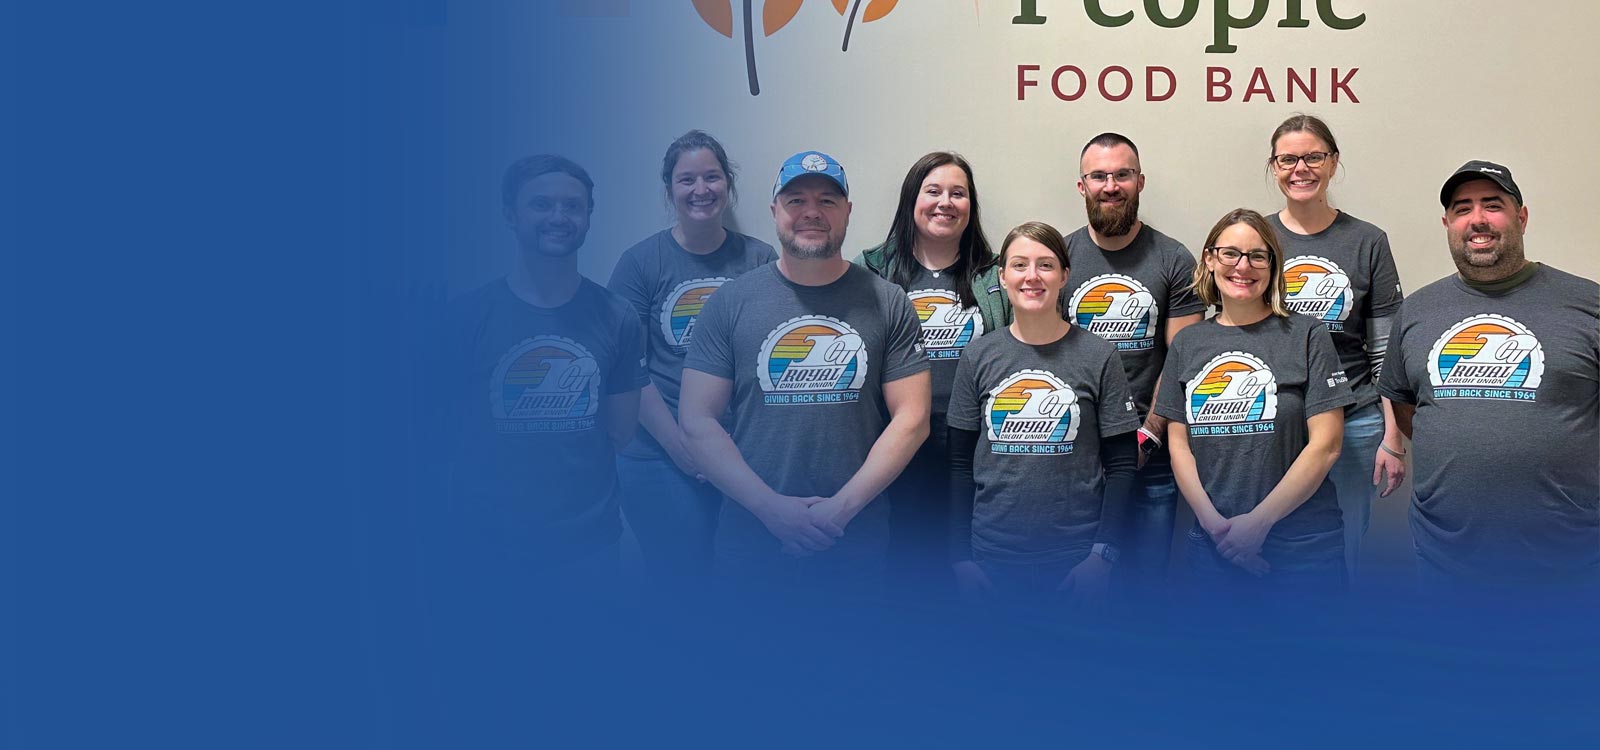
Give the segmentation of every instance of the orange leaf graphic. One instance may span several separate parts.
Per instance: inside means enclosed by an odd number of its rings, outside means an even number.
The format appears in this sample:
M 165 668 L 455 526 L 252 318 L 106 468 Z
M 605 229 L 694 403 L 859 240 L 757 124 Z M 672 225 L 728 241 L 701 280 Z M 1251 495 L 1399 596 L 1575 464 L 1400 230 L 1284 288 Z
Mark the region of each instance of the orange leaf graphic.
M 801 7 L 803 0 L 765 0 L 763 11 L 763 26 L 765 35 L 770 36 L 791 21 L 795 16 Z
M 849 0 L 832 0 L 832 3 L 836 10 L 840 15 L 844 15 L 847 11 Z
M 895 7 L 899 0 L 871 0 L 865 9 L 863 17 L 863 23 L 869 23 L 879 19 L 889 14 Z
M 733 38 L 733 13 L 731 0 L 692 0 L 693 5 L 703 20 L 716 31 L 726 37 Z

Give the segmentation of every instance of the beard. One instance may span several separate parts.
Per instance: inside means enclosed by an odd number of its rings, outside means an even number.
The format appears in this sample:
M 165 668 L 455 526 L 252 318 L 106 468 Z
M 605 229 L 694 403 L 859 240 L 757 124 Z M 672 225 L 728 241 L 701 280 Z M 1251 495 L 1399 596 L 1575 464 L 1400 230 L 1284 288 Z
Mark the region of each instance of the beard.
M 1489 227 L 1480 225 L 1475 227 L 1469 227 L 1461 233 L 1452 230 L 1448 237 L 1452 260 L 1464 277 L 1472 278 L 1483 275 L 1480 271 L 1521 266 L 1525 258 L 1521 230 L 1514 225 L 1499 233 L 1496 242 L 1488 248 L 1472 248 L 1466 238 L 1474 233 L 1493 232 Z
M 1084 196 L 1089 225 L 1101 236 L 1118 237 L 1126 235 L 1138 221 L 1139 198 L 1137 193 L 1124 192 L 1126 198 L 1120 206 L 1106 207 L 1091 194 Z
M 792 230 L 789 234 L 779 236 L 780 243 L 786 255 L 801 260 L 811 260 L 824 259 L 839 255 L 842 243 L 842 238 L 835 238 L 830 232 L 827 240 L 819 243 L 802 242 Z

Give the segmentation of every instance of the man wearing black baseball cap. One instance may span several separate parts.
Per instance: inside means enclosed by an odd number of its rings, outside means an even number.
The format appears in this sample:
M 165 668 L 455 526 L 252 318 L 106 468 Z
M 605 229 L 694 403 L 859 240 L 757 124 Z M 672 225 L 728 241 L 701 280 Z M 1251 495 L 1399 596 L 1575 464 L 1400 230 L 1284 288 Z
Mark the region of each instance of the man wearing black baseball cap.
M 918 316 L 902 289 L 843 259 L 841 249 L 850 214 L 849 185 L 842 166 L 828 154 L 808 150 L 791 156 L 779 169 L 771 207 L 781 248 L 779 259 L 724 284 L 702 310 L 685 364 L 679 416 L 699 468 L 724 493 L 716 540 L 716 569 L 740 594 L 796 590 L 875 597 L 881 594 L 888 537 L 888 503 L 875 500 L 902 470 L 928 434 L 931 385 Z
M 1523 236 L 1529 218 L 1522 191 L 1506 166 L 1476 159 L 1461 166 L 1445 181 L 1440 193 L 1449 248 L 1459 274 L 1432 283 L 1407 298 L 1397 314 L 1378 390 L 1394 402 L 1397 423 L 1413 440 L 1415 482 L 1411 518 L 1421 581 L 1431 593 L 1569 594 L 1574 588 L 1600 594 L 1600 387 L 1600 284 L 1525 259 Z

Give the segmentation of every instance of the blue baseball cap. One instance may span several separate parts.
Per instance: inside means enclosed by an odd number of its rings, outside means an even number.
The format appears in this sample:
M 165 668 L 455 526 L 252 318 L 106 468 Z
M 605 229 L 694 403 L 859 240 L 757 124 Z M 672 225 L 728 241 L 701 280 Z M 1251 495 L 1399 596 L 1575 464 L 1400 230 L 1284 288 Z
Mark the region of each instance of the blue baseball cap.
M 816 151 L 803 151 L 790 157 L 783 163 L 774 186 L 773 193 L 774 198 L 791 182 L 797 178 L 807 175 L 821 175 L 832 179 L 847 198 L 849 193 L 847 178 L 843 168 L 837 161 L 827 154 Z

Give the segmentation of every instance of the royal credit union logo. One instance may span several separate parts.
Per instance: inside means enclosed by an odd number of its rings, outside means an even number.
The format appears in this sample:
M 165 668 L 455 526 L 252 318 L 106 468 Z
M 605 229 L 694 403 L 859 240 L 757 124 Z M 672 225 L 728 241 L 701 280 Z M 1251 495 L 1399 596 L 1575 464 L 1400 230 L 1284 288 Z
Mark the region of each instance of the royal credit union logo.
M 1207 363 L 1187 386 L 1188 412 L 1191 436 L 1273 432 L 1278 401 L 1275 377 L 1269 367 L 1259 358 L 1249 353 L 1235 351 L 1221 354 Z
M 793 20 L 800 10 L 804 0 L 742 0 L 740 11 L 748 81 L 751 95 L 760 94 L 759 79 L 756 62 L 753 8 L 759 5 L 761 9 L 761 26 L 764 36 L 770 37 Z M 898 5 L 898 0 L 830 0 L 832 6 L 845 21 L 841 50 L 848 51 L 851 34 L 858 18 L 863 23 L 871 23 L 888 15 Z M 702 21 L 718 33 L 730 39 L 734 37 L 734 0 L 691 0 Z
M 858 401 L 868 373 L 868 355 L 862 337 L 847 323 L 827 316 L 803 316 L 792 319 L 773 330 L 760 348 L 757 369 L 758 379 L 768 405 L 828 403 L 849 403 Z
M 1049 371 L 1025 369 L 1008 377 L 990 391 L 987 426 L 991 452 L 1003 454 L 1055 455 L 1070 454 L 1078 431 L 1081 410 L 1076 392 L 1072 387 Z
M 1154 297 L 1142 283 L 1129 276 L 1117 274 L 1104 274 L 1092 278 L 1075 292 L 1069 302 L 1069 318 L 1077 325 L 1102 338 L 1115 343 L 1119 351 L 1149 350 L 1154 346 L 1156 326 L 1160 311 Z
M 708 298 L 729 279 L 724 277 L 692 279 L 679 285 L 666 298 L 660 313 L 660 325 L 663 336 L 670 346 L 682 349 L 689 345 L 695 322 Z
M 1446 330 L 1431 349 L 1427 360 L 1429 377 L 1436 398 L 1471 398 L 1534 401 L 1544 372 L 1544 356 L 1540 342 L 1528 328 L 1507 316 L 1483 314 L 1469 317 Z
M 1284 274 L 1287 307 L 1292 311 L 1323 321 L 1331 331 L 1343 331 L 1343 321 L 1348 318 L 1353 300 L 1350 278 L 1338 265 L 1327 259 L 1314 256 L 1299 256 L 1287 262 Z
M 491 375 L 491 409 L 499 432 L 507 433 L 567 432 L 594 428 L 599 404 L 600 368 L 595 358 L 580 344 L 564 337 L 541 336 L 522 341 L 504 354 Z
M 983 321 L 976 308 L 962 308 L 959 296 L 951 291 L 936 289 L 925 289 L 912 292 L 908 295 L 921 324 L 922 342 L 930 360 L 959 359 L 963 348 L 973 339 L 984 334 Z

